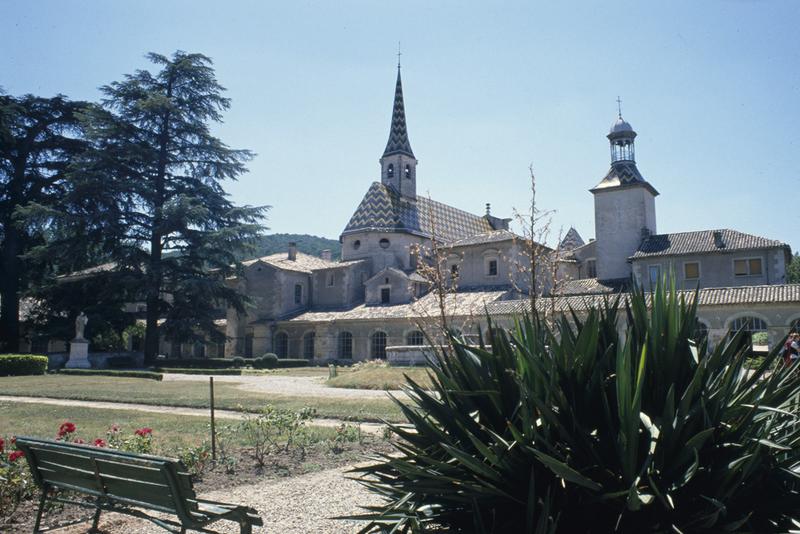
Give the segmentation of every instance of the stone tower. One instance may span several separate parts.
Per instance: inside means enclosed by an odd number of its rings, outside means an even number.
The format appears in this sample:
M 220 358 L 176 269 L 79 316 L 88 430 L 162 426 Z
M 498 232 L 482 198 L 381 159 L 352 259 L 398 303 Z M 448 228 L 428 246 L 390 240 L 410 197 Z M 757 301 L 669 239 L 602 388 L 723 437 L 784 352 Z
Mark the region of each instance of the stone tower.
M 656 233 L 655 197 L 659 194 L 654 187 L 645 180 L 638 170 L 635 161 L 634 140 L 637 135 L 629 123 L 623 119 L 620 113 L 607 136 L 610 142 L 611 154 L 611 168 L 601 182 L 591 190 L 594 196 L 596 247 L 596 266 L 598 279 L 605 280 L 630 277 L 631 273 L 631 266 L 628 259 L 638 248 L 643 238 Z
M 413 153 L 409 142 L 405 115 L 400 67 L 399 62 L 389 138 L 384 153 L 380 160 L 381 168 L 381 182 L 396 191 L 403 197 L 416 199 L 416 166 L 418 162 Z

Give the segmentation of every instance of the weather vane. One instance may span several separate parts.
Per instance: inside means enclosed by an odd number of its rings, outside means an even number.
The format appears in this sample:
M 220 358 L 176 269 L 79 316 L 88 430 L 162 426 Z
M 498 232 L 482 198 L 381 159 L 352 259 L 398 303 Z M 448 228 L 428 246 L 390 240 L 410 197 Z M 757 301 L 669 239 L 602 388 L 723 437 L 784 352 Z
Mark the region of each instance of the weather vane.
M 399 40 L 398 42 L 398 54 L 397 52 L 398 60 L 398 70 L 401 66 L 401 61 L 400 61 L 402 53 L 401 52 L 401 44 Z
M 618 95 L 616 102 L 617 100 L 618 106 L 618 115 L 620 119 L 621 117 L 621 100 L 619 96 Z

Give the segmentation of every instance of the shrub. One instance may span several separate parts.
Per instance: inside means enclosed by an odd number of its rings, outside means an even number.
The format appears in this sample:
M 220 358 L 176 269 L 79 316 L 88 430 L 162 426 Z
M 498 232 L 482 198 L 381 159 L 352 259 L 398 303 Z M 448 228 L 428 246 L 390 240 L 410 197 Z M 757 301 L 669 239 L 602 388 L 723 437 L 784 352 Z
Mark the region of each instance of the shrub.
M 60 369 L 57 374 L 71 375 L 108 376 L 116 377 L 139 378 L 157 380 L 159 381 L 163 379 L 163 374 L 151 371 L 128 371 L 106 370 L 78 369 Z
M 165 368 L 157 367 L 153 370 L 160 373 L 188 374 L 193 375 L 242 375 L 243 371 L 240 369 L 229 368 L 231 369 L 217 368 L 206 369 L 198 368 L 189 368 L 185 369 L 181 368 Z
M 364 531 L 424 531 L 428 526 L 441 525 L 455 532 L 620 533 L 788 532 L 800 517 L 800 497 L 797 468 L 800 463 L 800 429 L 796 428 L 800 383 L 793 368 L 766 372 L 779 355 L 776 349 L 751 373 L 741 372 L 747 355 L 742 333 L 709 351 L 705 341 L 693 342 L 697 294 L 687 303 L 675 289 L 661 286 L 648 298 L 637 288 L 629 298 L 618 297 L 580 317 L 573 312 L 551 324 L 536 313 L 520 318 L 511 334 L 491 326 L 488 345 L 469 346 L 451 336 L 452 349 L 435 355 L 432 393 L 409 379 L 409 401 L 397 401 L 414 428 L 391 427 L 399 442 L 396 455 L 384 455 L 379 462 L 357 469 L 365 483 L 388 500 L 385 505 L 373 507 L 363 518 L 371 520 Z
M 35 485 L 26 461 L 22 452 L 16 449 L 14 438 L 7 439 L 0 436 L 0 526 L 4 523 L 3 519 L 9 517 L 15 512 L 22 501 L 32 497 L 35 490 Z
M 161 359 L 157 360 L 157 365 L 161 368 L 176 368 L 219 369 L 234 368 L 234 360 L 243 361 L 245 365 L 253 365 L 254 360 L 245 358 L 237 357 L 239 359 L 233 358 L 198 358 L 176 359 Z
M 25 354 L 6 354 L 0 356 L 0 376 L 42 375 L 46 372 L 48 364 L 48 356 Z
M 276 354 L 268 353 L 254 360 L 253 367 L 257 369 L 272 369 L 276 368 L 278 363 L 278 358 Z
M 309 360 L 305 359 L 277 359 L 277 368 L 286 368 L 309 367 Z
M 768 345 L 768 332 L 757 332 L 752 334 L 752 345 Z
M 238 435 L 251 450 L 254 459 L 259 468 L 264 466 L 269 455 L 279 451 L 287 452 L 294 446 L 301 446 L 303 454 L 306 441 L 304 437 L 306 431 L 305 423 L 313 417 L 314 413 L 313 409 L 305 408 L 298 412 L 278 408 L 268 405 L 257 414 L 245 414 L 243 419 L 236 428 Z
M 232 359 L 232 366 L 235 368 L 241 368 L 245 366 L 245 362 L 244 358 L 240 357 L 235 357 L 233 358 Z

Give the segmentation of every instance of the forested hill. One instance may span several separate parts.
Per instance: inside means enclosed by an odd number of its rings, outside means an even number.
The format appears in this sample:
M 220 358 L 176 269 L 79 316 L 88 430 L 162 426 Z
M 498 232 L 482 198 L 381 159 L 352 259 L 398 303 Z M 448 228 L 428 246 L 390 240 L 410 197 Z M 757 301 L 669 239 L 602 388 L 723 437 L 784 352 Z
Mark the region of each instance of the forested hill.
M 296 242 L 298 251 L 310 255 L 319 256 L 322 250 L 329 249 L 334 260 L 338 259 L 341 254 L 341 244 L 336 240 L 304 234 L 279 234 L 265 235 L 259 239 L 255 246 L 255 251 L 249 252 L 247 256 L 253 258 L 279 253 L 287 252 L 289 242 Z

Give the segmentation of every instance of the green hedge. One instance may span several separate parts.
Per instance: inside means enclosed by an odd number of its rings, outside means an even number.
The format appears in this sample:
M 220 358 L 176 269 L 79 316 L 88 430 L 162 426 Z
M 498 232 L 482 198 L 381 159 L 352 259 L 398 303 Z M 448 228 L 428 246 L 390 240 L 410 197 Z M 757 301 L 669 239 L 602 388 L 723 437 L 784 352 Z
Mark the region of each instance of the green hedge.
M 288 368 L 305 367 L 309 366 L 309 360 L 305 359 L 285 359 L 277 359 L 277 368 Z
M 0 356 L 0 376 L 40 375 L 46 374 L 48 365 L 48 356 L 25 354 L 6 354 Z
M 117 377 L 140 378 L 160 381 L 163 379 L 163 375 L 158 372 L 146 371 L 133 371 L 111 370 L 76 369 L 75 369 L 61 369 L 56 374 L 77 375 L 110 376 Z
M 205 375 L 242 375 L 244 370 L 235 368 L 225 369 L 213 369 L 191 368 L 168 368 L 156 367 L 153 371 L 164 373 L 184 374 Z
M 201 369 L 222 369 L 235 368 L 237 364 L 245 366 L 252 366 L 254 362 L 254 358 L 238 358 L 235 363 L 233 358 L 190 358 L 186 359 L 172 359 L 158 360 L 154 363 L 160 368 Z

